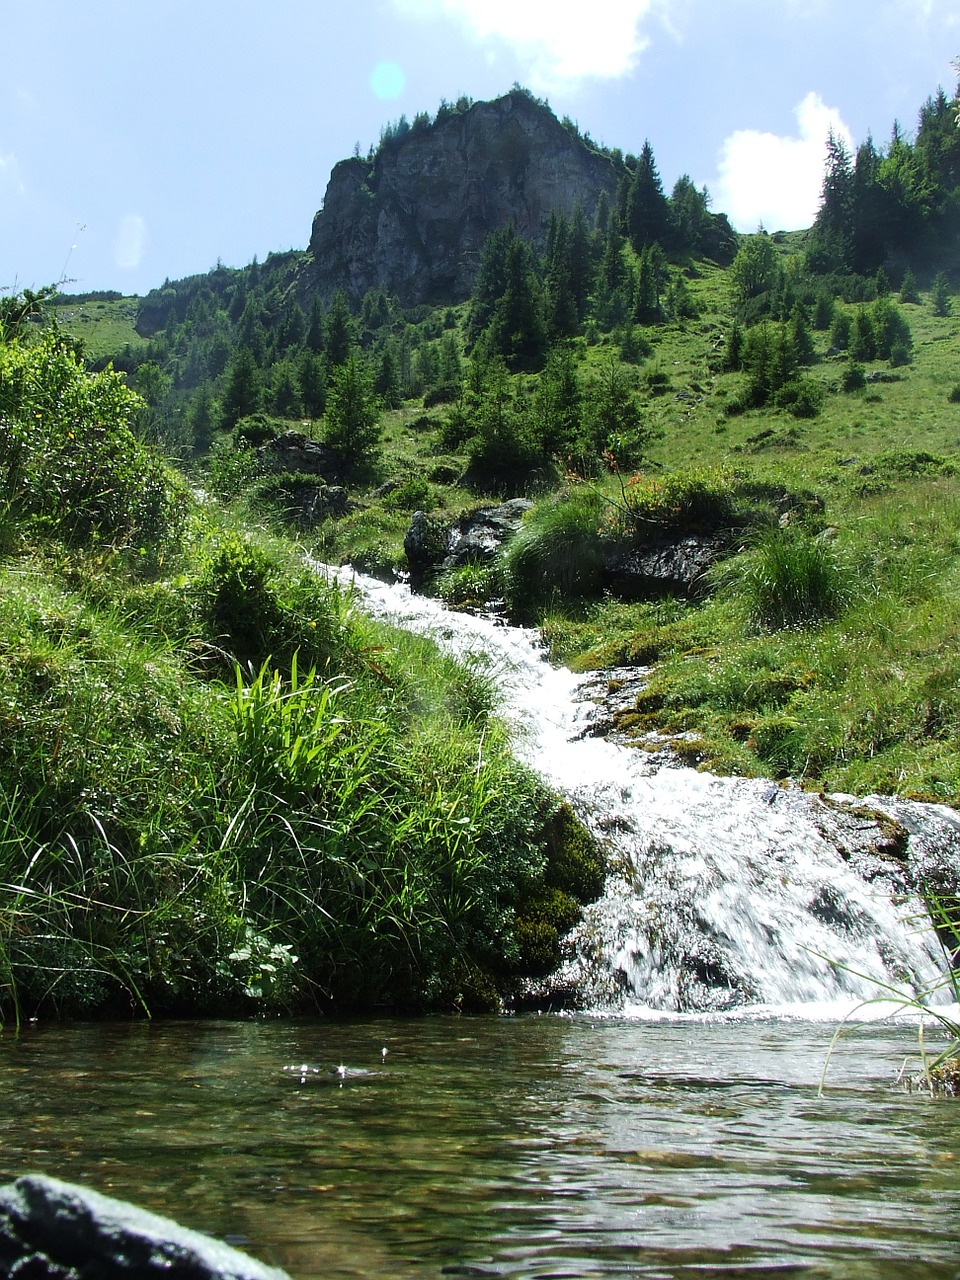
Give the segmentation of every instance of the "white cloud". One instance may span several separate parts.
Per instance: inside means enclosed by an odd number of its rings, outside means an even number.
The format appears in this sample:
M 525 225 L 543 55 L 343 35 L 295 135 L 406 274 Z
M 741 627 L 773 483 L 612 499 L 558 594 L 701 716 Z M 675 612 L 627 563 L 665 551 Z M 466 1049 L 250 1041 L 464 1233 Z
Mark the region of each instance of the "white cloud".
M 824 173 L 827 140 L 830 129 L 852 151 L 852 136 L 836 109 L 827 107 L 817 93 L 810 92 L 795 110 L 798 127 L 798 136 L 783 136 L 752 130 L 740 130 L 729 136 L 722 144 L 718 158 L 718 179 L 711 187 L 714 208 L 727 214 L 737 230 L 753 232 L 761 222 L 770 231 L 799 229 L 811 226 L 818 211 Z
M 147 230 L 144 218 L 136 213 L 124 217 L 121 221 L 116 234 L 114 255 L 116 264 L 121 269 L 134 269 L 140 266 L 147 241 Z
M 458 20 L 472 38 L 482 43 L 504 41 L 527 67 L 527 75 L 534 89 L 551 89 L 586 77 L 615 78 L 628 74 L 649 42 L 637 31 L 641 22 L 655 6 L 658 0 L 593 0 L 586 11 L 580 0 L 392 0 L 402 13 L 421 18 L 449 17 Z

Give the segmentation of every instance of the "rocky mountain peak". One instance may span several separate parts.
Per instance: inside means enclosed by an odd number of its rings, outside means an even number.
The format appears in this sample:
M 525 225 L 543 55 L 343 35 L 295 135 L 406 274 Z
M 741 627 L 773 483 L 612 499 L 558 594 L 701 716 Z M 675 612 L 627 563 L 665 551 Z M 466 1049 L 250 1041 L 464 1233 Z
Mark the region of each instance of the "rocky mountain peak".
M 613 201 L 620 169 L 611 156 L 597 150 L 526 91 L 517 89 L 493 101 L 476 102 L 465 109 L 442 108 L 432 122 L 424 118 L 385 137 L 372 158 L 355 157 L 339 162 L 332 171 L 321 210 L 315 217 L 309 247 L 311 288 L 328 297 L 339 287 L 355 300 L 372 288 L 382 287 L 406 305 L 460 300 L 469 293 L 484 242 L 491 232 L 511 221 L 519 235 L 541 247 L 552 211 L 570 215 L 578 202 L 590 220 L 602 191 Z

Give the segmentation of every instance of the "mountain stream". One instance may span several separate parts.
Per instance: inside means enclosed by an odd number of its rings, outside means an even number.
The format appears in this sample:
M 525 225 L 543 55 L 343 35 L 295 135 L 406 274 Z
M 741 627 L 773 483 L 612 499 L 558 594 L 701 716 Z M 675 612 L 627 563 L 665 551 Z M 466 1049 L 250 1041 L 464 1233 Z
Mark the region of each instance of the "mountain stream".
M 703 1012 L 748 1007 L 815 1018 L 837 1016 L 893 990 L 908 996 L 933 991 L 932 1000 L 945 1000 L 946 955 L 913 888 L 921 876 L 941 883 L 960 869 L 960 823 L 951 809 L 885 798 L 820 797 L 766 780 L 720 777 L 678 765 L 668 752 L 630 748 L 596 735 L 597 706 L 590 693 L 597 681 L 549 664 L 536 633 L 487 618 L 447 611 L 435 600 L 412 593 L 408 587 L 341 573 L 341 580 L 353 581 L 368 612 L 431 638 L 462 660 L 483 664 L 500 691 L 500 713 L 512 729 L 516 753 L 567 799 L 608 851 L 611 870 L 603 897 L 590 907 L 566 943 L 566 960 L 543 999 L 562 997 L 579 1007 L 634 1012 Z

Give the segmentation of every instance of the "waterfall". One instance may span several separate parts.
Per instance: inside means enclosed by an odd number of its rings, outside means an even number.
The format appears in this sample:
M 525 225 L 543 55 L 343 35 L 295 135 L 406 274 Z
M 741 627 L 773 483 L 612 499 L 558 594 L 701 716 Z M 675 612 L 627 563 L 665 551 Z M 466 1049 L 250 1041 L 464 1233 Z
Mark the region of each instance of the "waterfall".
M 566 939 L 564 965 L 550 980 L 550 990 L 574 993 L 579 1004 L 628 1012 L 683 1013 L 755 1008 L 807 1017 L 840 1016 L 892 988 L 912 995 L 940 987 L 932 1001 L 949 998 L 941 983 L 949 965 L 913 885 L 933 868 L 948 867 L 955 882 L 960 860 L 960 821 L 950 808 L 885 798 L 819 797 L 769 780 L 717 777 L 590 734 L 589 679 L 549 664 L 536 632 L 502 625 L 497 620 L 446 611 L 438 602 L 396 585 L 341 572 L 359 591 L 366 609 L 376 616 L 425 635 L 456 657 L 483 662 L 501 694 L 500 714 L 511 729 L 516 754 L 568 801 L 608 851 L 610 870 L 604 894 Z M 890 859 L 880 836 L 882 820 L 907 837 L 905 858 Z

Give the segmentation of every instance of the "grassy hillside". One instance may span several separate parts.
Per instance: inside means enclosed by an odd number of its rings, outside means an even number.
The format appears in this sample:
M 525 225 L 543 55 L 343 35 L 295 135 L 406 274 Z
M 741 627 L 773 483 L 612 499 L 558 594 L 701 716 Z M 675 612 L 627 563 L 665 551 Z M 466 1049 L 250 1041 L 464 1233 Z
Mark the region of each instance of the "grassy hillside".
M 632 468 L 604 463 L 571 479 L 562 458 L 545 456 L 526 468 L 511 457 L 505 477 L 492 489 L 470 480 L 478 428 L 463 425 L 470 395 L 469 305 L 417 318 L 420 341 L 436 346 L 453 333 L 464 358 L 464 381 L 453 403 L 413 395 L 381 415 L 380 451 L 365 475 L 351 479 L 349 512 L 296 532 L 321 556 L 385 574 L 405 570 L 402 542 L 413 509 L 426 509 L 440 523 L 479 503 L 522 491 L 537 499 L 530 529 L 566 503 L 572 520 L 598 524 L 600 542 L 635 540 L 643 519 L 662 528 L 683 525 L 684 492 L 714 486 L 748 508 L 738 553 L 716 568 L 692 598 L 675 596 L 630 603 L 597 589 L 572 598 L 558 585 L 535 612 L 557 657 L 580 667 L 654 663 L 649 685 L 635 707 L 620 708 L 620 728 L 642 749 L 670 748 L 692 762 L 717 770 L 796 778 L 815 788 L 895 791 L 957 804 L 960 797 L 958 665 L 956 596 L 958 487 L 956 460 L 960 439 L 960 315 L 938 313 L 931 287 L 890 301 L 908 328 L 911 349 L 904 363 L 879 358 L 856 361 L 832 345 L 836 328 L 810 329 L 812 353 L 798 377 L 814 390 L 815 412 L 807 416 L 785 407 L 742 408 L 749 372 L 724 370 L 725 354 L 736 312 L 731 269 L 687 259 L 673 267 L 690 293 L 692 317 L 587 332 L 569 343 L 586 402 L 613 362 L 629 381 L 647 442 Z M 241 517 L 286 529 L 281 483 L 257 473 L 257 459 L 241 434 L 218 438 L 210 462 L 212 484 L 236 502 Z M 510 595 L 510 560 L 435 584 L 453 603 Z M 510 403 L 530 414 L 544 373 L 509 374 Z M 775 247 L 786 278 L 799 280 L 802 242 L 783 236 Z M 322 439 L 324 419 L 288 421 L 266 415 L 266 435 L 294 427 Z M 832 314 L 850 318 L 877 306 L 870 281 L 863 301 L 832 300 Z M 820 600 L 817 585 L 795 580 L 802 573 L 832 575 L 833 585 Z M 770 601 L 780 592 L 801 600 L 791 613 Z M 507 427 L 524 430 L 519 415 Z
M 0 1018 L 317 1009 L 470 1009 L 497 1007 L 525 975 L 544 973 L 555 963 L 559 937 L 603 883 L 600 856 L 570 813 L 512 758 L 482 673 L 461 670 L 423 642 L 368 622 L 349 593 L 303 568 L 302 548 L 205 500 L 133 432 L 143 406 L 115 371 L 87 374 L 56 330 L 23 323 L 0 332 L 0 949 Z

